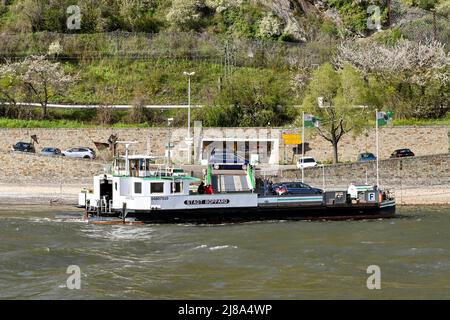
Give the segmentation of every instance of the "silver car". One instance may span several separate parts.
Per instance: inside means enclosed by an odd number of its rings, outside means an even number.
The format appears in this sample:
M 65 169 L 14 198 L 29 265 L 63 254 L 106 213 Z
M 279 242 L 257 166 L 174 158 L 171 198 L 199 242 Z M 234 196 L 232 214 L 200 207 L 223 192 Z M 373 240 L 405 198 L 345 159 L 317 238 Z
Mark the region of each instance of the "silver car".
M 61 150 L 57 148 L 47 147 L 46 147 L 41 150 L 40 154 L 46 156 L 61 156 Z
M 78 147 L 80 148 L 72 148 L 67 150 L 62 153 L 63 156 L 77 158 L 91 159 L 95 159 L 96 155 L 94 150 L 90 148 L 82 147 Z

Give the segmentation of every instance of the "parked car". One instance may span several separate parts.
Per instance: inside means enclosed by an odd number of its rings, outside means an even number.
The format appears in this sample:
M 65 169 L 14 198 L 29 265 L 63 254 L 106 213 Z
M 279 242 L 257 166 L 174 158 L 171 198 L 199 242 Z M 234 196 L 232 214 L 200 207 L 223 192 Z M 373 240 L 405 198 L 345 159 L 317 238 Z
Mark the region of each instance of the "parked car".
M 218 170 L 219 169 L 233 169 L 235 170 L 246 169 L 250 162 L 243 157 L 230 151 L 225 150 L 223 151 L 217 151 L 213 150 L 209 159 L 209 164 L 213 165 L 214 169 Z
M 323 190 L 316 188 L 314 188 L 304 183 L 300 182 L 284 182 L 280 183 L 277 183 L 272 185 L 272 191 L 273 193 L 278 195 L 293 194 L 299 194 L 303 195 L 310 194 L 322 194 Z
M 17 142 L 16 144 L 12 146 L 12 150 L 15 151 L 27 152 L 31 153 L 35 153 L 35 148 L 33 144 L 31 143 L 21 142 Z
M 317 163 L 313 157 L 300 157 L 297 162 L 297 168 L 300 169 L 303 167 L 304 168 L 313 167 L 317 166 Z
M 393 152 L 390 157 L 390 158 L 407 157 L 415 156 L 415 155 L 410 149 L 406 149 L 407 148 L 403 149 L 398 149 Z
M 57 148 L 50 147 L 46 147 L 41 150 L 40 154 L 46 156 L 60 156 L 61 154 L 61 150 Z
M 375 155 L 372 153 L 365 152 L 367 153 L 362 153 L 358 155 L 357 161 L 360 162 L 368 161 L 372 161 L 377 159 Z
M 81 148 L 72 148 L 67 150 L 62 153 L 62 156 L 77 158 L 91 159 L 95 159 L 96 155 L 95 151 L 93 149 L 84 147 L 79 147 Z

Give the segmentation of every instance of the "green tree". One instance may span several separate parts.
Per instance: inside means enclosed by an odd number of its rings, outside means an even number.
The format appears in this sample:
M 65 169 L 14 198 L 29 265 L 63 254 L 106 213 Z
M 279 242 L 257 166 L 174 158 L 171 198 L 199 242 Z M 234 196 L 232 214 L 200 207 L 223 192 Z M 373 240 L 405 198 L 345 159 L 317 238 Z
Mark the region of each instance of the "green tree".
M 289 82 L 281 77 L 277 76 L 275 72 L 270 70 L 256 73 L 243 69 L 237 71 L 226 81 L 214 100 L 213 106 L 209 107 L 204 117 L 206 125 L 211 126 L 259 126 L 263 127 L 268 125 L 275 126 L 280 126 L 286 123 L 294 120 L 295 116 L 291 98 L 293 94 L 290 88 Z
M 450 15 L 450 0 L 441 0 L 438 5 L 437 3 L 436 9 L 436 12 L 441 15 L 445 17 L 449 17 Z
M 15 107 L 17 103 L 17 95 L 19 84 L 16 73 L 16 71 L 13 64 L 8 61 L 6 63 L 0 66 L 0 102 L 6 102 L 10 105 Z
M 438 0 L 403 0 L 403 2 L 411 6 L 419 7 L 420 8 L 425 10 L 429 10 L 434 8 L 440 1 Z
M 320 126 L 316 128 L 318 134 L 323 138 L 331 143 L 333 148 L 333 163 L 338 163 L 338 145 L 342 137 L 346 134 L 351 131 L 358 133 L 366 126 L 369 113 L 366 107 L 370 102 L 370 98 L 366 83 L 358 71 L 349 65 L 345 65 L 342 70 L 337 70 L 329 63 L 325 63 L 314 72 L 302 105 L 304 111 L 320 118 Z

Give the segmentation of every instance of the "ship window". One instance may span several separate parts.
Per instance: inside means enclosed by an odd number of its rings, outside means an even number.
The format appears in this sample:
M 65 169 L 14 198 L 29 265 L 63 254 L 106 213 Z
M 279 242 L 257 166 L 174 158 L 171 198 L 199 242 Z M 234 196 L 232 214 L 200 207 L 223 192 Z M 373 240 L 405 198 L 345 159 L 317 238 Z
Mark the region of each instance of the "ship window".
M 137 194 L 141 194 L 142 192 L 142 183 L 138 182 L 135 182 L 134 185 L 134 192 Z
M 117 182 L 114 183 L 115 187 L 115 191 L 117 191 L 117 185 L 118 187 Z
M 164 183 L 151 183 L 151 189 L 150 187 L 151 193 L 163 193 L 164 191 Z
M 174 193 L 181 193 L 182 191 L 182 186 L 181 182 L 174 182 L 176 183 L 171 183 L 171 192 Z

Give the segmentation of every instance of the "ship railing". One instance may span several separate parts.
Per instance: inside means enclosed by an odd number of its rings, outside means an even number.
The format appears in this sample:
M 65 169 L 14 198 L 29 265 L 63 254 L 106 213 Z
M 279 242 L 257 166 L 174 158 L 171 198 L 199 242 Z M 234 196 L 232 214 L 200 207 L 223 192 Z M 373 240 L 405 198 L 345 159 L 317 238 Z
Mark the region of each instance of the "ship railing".
M 395 190 L 389 189 L 383 189 L 383 190 L 386 195 L 386 200 L 392 200 L 396 199 L 396 195 Z
M 90 212 L 97 211 L 98 205 L 98 200 L 94 199 L 90 199 L 86 200 L 86 211 Z
M 111 164 L 106 164 L 105 166 L 104 164 L 103 170 L 105 174 L 112 174 L 113 172 L 113 168 Z
M 115 169 L 111 171 L 114 175 L 121 176 L 126 176 L 130 175 L 132 177 L 169 177 L 186 176 L 187 174 L 183 172 L 177 172 L 172 168 L 166 168 L 162 165 L 157 168 L 148 168 L 145 170 L 139 170 L 133 169 L 128 172 L 127 170 L 123 169 L 113 168 Z
M 106 198 L 104 198 L 100 200 L 100 211 L 103 213 L 111 213 L 112 200 L 107 201 Z

